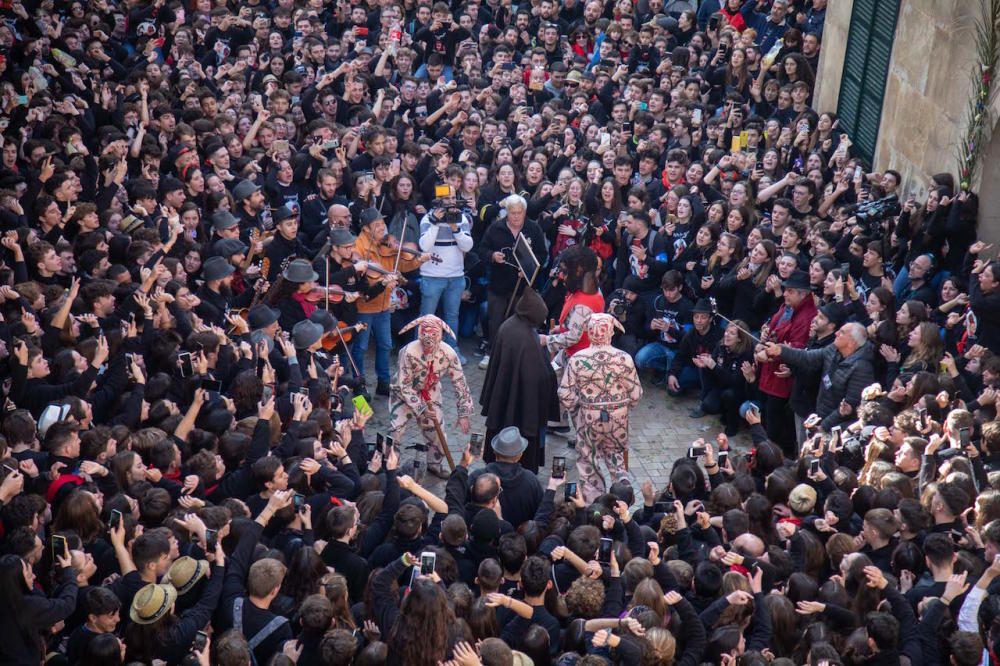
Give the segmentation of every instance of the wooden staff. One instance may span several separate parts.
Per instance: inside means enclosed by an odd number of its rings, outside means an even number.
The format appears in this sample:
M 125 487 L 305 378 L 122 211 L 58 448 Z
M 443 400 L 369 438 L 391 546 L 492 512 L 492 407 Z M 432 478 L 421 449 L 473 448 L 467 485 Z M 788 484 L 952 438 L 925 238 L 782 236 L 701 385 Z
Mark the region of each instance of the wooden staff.
M 432 410 L 433 409 L 429 404 L 427 407 L 430 419 L 434 426 L 440 445 L 452 471 L 456 470 L 456 466 L 449 448 L 445 434 L 439 421 Z

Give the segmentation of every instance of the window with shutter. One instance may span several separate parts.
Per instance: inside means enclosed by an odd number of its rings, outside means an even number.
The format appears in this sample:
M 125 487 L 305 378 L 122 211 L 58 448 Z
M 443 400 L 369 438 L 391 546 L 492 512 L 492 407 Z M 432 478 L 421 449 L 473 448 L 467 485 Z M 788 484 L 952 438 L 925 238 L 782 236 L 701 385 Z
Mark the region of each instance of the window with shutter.
M 839 126 L 852 138 L 856 152 L 871 165 L 875 154 L 883 105 L 884 94 L 899 10 L 899 0 L 855 0 L 853 8 L 838 105 Z

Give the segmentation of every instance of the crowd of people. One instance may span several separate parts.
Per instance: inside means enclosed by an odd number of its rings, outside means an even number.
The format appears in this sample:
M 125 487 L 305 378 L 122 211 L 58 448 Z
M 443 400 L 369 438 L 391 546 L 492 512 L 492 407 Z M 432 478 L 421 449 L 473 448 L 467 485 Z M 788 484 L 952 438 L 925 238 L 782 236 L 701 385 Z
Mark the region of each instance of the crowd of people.
M 945 171 L 917 184 L 864 162 L 832 110 L 813 106 L 827 0 L 478 0 L 81 1 L 0 1 L 0 380 L 0 663 L 97 666 L 140 664 L 470 666 L 996 664 L 1000 640 L 1000 262 L 976 233 L 978 199 Z M 644 400 L 689 401 L 691 420 L 717 414 L 722 429 L 690 444 L 686 457 L 659 460 L 670 478 L 662 488 L 629 472 L 629 415 Z M 557 432 L 576 440 L 570 466 L 544 445 Z M 465 380 L 466 353 L 486 371 L 478 396 Z M 470 437 L 448 449 L 442 431 L 453 426 Z M 375 411 L 389 415 L 388 433 L 367 425 Z M 454 393 L 457 423 L 445 423 L 444 401 Z

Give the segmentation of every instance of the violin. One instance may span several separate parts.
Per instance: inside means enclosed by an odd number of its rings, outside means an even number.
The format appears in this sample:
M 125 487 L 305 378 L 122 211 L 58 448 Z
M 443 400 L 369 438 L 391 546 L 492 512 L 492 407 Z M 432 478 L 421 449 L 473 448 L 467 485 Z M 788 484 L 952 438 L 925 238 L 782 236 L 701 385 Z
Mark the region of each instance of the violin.
M 317 286 L 307 294 L 306 300 L 313 303 L 329 298 L 329 302 L 340 303 L 349 297 L 358 298 L 359 292 L 352 292 L 344 290 L 340 285 L 331 285 L 327 287 Z
M 390 275 L 396 275 L 398 284 L 406 284 L 408 281 L 402 276 L 386 269 L 376 263 L 371 261 L 367 261 L 367 267 L 364 275 L 369 279 L 374 280 L 378 280 Z
M 410 242 L 400 246 L 399 241 L 390 234 L 386 233 L 379 242 L 379 245 L 387 247 L 390 251 L 407 257 L 412 260 L 419 260 L 424 253 L 417 248 L 409 247 Z M 431 253 L 427 261 L 436 264 L 442 263 L 442 258 L 435 253 Z
M 354 334 L 366 330 L 369 326 L 365 323 L 360 323 L 350 326 L 347 325 L 343 322 L 337 322 L 338 329 L 325 334 L 321 340 L 322 348 L 327 351 L 331 351 L 335 349 L 343 342 L 345 345 L 350 343 Z

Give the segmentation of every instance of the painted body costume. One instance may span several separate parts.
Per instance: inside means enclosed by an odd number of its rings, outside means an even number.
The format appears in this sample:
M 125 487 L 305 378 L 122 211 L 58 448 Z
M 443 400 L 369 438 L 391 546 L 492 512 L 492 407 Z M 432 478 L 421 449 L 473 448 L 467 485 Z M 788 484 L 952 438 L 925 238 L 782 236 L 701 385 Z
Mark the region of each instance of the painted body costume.
M 579 351 L 568 360 L 558 391 L 561 404 L 571 414 L 577 434 L 577 465 L 583 496 L 588 503 L 606 491 L 607 484 L 599 469 L 599 463 L 602 459 L 613 482 L 627 477 L 625 456 L 628 440 L 630 410 L 642 397 L 642 389 L 632 358 L 628 353 L 612 347 L 610 343 L 616 326 L 621 329 L 621 324 L 610 315 L 595 312 L 588 321 L 589 347 Z

